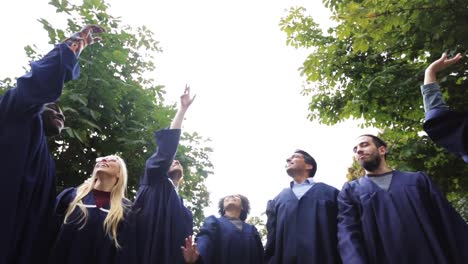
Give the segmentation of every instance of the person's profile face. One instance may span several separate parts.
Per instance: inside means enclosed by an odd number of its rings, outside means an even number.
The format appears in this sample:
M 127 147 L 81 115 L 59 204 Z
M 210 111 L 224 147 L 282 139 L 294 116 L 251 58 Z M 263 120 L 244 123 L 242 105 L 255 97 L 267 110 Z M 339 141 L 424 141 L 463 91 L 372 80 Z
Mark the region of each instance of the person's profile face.
M 355 145 L 353 148 L 354 156 L 356 160 L 362 167 L 368 171 L 372 171 L 378 168 L 382 160 L 381 155 L 385 155 L 385 147 L 382 146 L 378 149 L 371 137 L 367 136 L 362 136 L 357 139 Z
M 183 168 L 179 161 L 177 160 L 173 160 L 173 161 L 169 169 L 168 173 L 171 173 L 175 171 L 179 171 L 182 175 L 183 173 Z
M 311 169 L 312 169 L 312 165 L 308 164 L 305 160 L 304 155 L 300 153 L 293 153 L 290 157 L 286 159 L 286 163 L 285 167 L 288 174 L 288 175 L 292 175 L 292 172 L 300 170 Z

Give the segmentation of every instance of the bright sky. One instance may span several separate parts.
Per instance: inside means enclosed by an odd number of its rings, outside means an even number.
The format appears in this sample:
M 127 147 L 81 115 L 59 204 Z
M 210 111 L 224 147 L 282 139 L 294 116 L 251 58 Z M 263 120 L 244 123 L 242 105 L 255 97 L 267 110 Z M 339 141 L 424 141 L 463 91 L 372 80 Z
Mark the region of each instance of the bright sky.
M 197 97 L 186 116 L 184 131 L 198 132 L 204 137 L 212 139 L 211 145 L 214 149 L 211 160 L 215 167 L 207 182 L 213 204 L 205 210 L 206 215 L 216 214 L 217 200 L 228 194 L 241 193 L 250 199 L 252 208 L 250 216 L 259 216 L 265 209 L 266 203 L 285 187 L 289 186 L 291 179 L 285 172 L 285 159 L 297 148 L 305 150 L 317 159 L 318 169 L 315 180 L 329 184 L 340 189 L 346 179 L 347 169 L 352 162 L 352 143 L 359 134 L 376 131 L 358 129 L 355 122 L 345 122 L 330 128 L 307 120 L 309 98 L 300 95 L 304 79 L 297 70 L 310 52 L 289 47 L 285 45 L 286 36 L 278 26 L 279 20 L 291 6 L 303 6 L 325 28 L 329 23 L 329 11 L 317 0 L 246 0 L 230 1 L 202 0 L 198 1 L 182 0 L 162 1 L 134 0 L 130 1 L 111 1 L 111 15 L 121 16 L 123 23 L 134 27 L 144 25 L 152 30 L 164 51 L 156 56 L 156 71 L 150 75 L 159 83 L 166 86 L 168 103 L 175 103 L 187 82 Z M 47 0 L 16 0 L 0 2 L 0 9 L 4 11 L 0 19 L 3 37 L 0 52 L 0 78 L 22 75 L 27 61 L 23 47 L 34 43 L 46 52 L 52 47 L 47 45 L 47 35 L 37 20 L 42 17 L 52 21 L 57 16 Z

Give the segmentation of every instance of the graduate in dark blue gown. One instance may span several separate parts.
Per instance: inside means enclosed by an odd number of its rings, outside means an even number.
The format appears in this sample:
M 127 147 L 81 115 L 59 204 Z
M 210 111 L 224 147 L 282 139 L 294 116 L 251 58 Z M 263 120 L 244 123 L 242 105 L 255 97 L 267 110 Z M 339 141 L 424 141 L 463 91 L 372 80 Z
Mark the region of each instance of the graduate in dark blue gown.
M 187 110 L 195 98 L 190 96 L 190 88 L 186 86 L 184 93 L 181 97 L 180 106 L 169 128 L 155 132 L 155 139 L 158 147 L 155 153 L 147 160 L 144 174 L 140 182 L 140 186 L 132 210 L 131 231 L 125 231 L 125 237 L 130 232 L 134 233 L 128 243 L 136 249 L 128 248 L 134 252 L 123 252 L 123 259 L 131 258 L 126 262 L 142 264 L 148 263 L 155 264 L 170 264 L 185 263 L 180 248 L 184 243 L 186 237 L 192 234 L 193 221 L 192 214 L 185 206 L 182 199 L 178 194 L 178 188 L 179 182 L 183 176 L 183 168 L 179 161 L 174 160 L 180 138 L 182 121 Z
M 119 237 L 120 230 L 122 229 L 131 206 L 130 202 L 125 196 L 127 184 L 127 170 L 124 161 L 118 156 L 112 155 L 98 158 L 91 177 L 77 188 L 69 188 L 65 190 L 58 196 L 55 208 L 56 222 L 58 231 L 55 242 L 52 248 L 48 263 L 53 264 L 104 264 L 116 262 L 117 250 L 121 250 L 121 241 Z
M 272 200 L 267 203 L 267 241 L 265 251 L 265 257 L 266 263 L 289 264 L 332 263 L 340 263 L 337 247 L 337 201 L 338 189 L 323 183 L 318 183 L 313 180 L 317 167 L 315 160 L 306 151 L 298 150 L 287 160 L 286 171 L 293 179 L 290 188 L 286 188 Z
M 437 73 L 456 63 L 462 58 L 461 54 L 457 54 L 454 58 L 448 59 L 445 52 L 441 58 L 429 65 L 425 72 L 424 85 L 420 87 L 424 100 L 425 116 L 424 129 L 430 138 L 436 143 L 445 148 L 449 151 L 461 156 L 466 163 L 468 163 L 468 112 L 459 112 L 451 111 L 445 103 L 436 77 Z
M 221 199 L 218 205 L 221 217 L 210 216 L 205 219 L 202 227 L 196 237 L 196 243 L 192 243 L 192 237 L 187 237 L 185 245 L 182 249 L 186 263 L 221 264 L 235 264 L 239 263 L 246 264 L 263 264 L 263 246 L 258 232 L 255 226 L 245 223 L 245 221 L 250 210 L 250 204 L 247 198 L 241 195 L 231 195 Z
M 64 116 L 59 107 L 54 103 L 60 96 L 65 82 L 79 77 L 79 66 L 77 60 L 77 56 L 85 46 L 89 44 L 75 38 L 71 38 L 57 46 L 40 60 L 31 63 L 31 71 L 17 80 L 17 86 L 7 91 L 0 99 L 0 166 L 2 171 L 0 175 L 4 188 L 0 193 L 2 218 L 0 216 L 0 264 L 11 263 L 43 263 L 47 259 L 48 249 L 52 238 L 48 229 L 53 216 L 53 208 L 55 196 L 55 165 L 50 155 L 47 145 L 46 136 L 52 136 L 60 133 L 64 126 Z M 89 27 L 84 32 L 88 34 L 93 27 Z
M 428 176 L 421 172 L 407 172 L 392 170 L 387 167 L 385 156 L 387 151 L 385 143 L 380 139 L 372 135 L 363 135 L 358 138 L 354 148 L 355 157 L 366 172 L 365 176 L 356 180 L 345 183 L 338 197 L 339 208 L 338 225 L 339 250 L 344 263 L 356 264 L 363 263 L 395 263 L 456 264 L 467 263 L 468 257 L 468 226 L 434 185 Z

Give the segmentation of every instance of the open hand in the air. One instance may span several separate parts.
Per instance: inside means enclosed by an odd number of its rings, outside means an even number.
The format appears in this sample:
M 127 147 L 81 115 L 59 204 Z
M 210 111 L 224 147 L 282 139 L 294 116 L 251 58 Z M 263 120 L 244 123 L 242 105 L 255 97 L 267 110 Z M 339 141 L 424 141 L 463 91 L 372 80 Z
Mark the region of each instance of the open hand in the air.
M 196 243 L 193 243 L 192 238 L 192 236 L 190 236 L 185 239 L 185 246 L 181 246 L 182 254 L 183 252 L 184 259 L 186 263 L 194 263 L 198 260 L 199 256 L 199 252 L 198 252 Z
M 452 58 L 449 59 L 446 53 L 443 53 L 441 57 L 437 60 L 433 62 L 426 68 L 425 73 L 424 84 L 426 84 L 433 83 L 437 81 L 437 76 L 436 78 L 437 73 L 458 62 L 462 57 L 463 56 L 459 53 Z
M 84 48 L 94 43 L 103 40 L 97 35 L 106 31 L 105 30 L 104 28 L 98 25 L 85 25 L 79 32 L 75 33 L 67 39 L 65 40 L 69 45 L 70 49 L 78 56 Z

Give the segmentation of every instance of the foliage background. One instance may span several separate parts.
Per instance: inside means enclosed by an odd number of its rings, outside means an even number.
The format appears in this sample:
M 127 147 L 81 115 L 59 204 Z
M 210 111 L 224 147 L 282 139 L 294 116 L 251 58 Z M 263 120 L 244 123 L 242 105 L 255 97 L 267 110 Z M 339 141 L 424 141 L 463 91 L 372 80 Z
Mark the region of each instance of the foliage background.
M 453 55 L 459 52 L 465 54 L 468 50 L 468 2 L 460 0 L 390 0 L 323 0 L 324 5 L 331 11 L 335 25 L 324 32 L 303 7 L 291 7 L 280 22 L 280 28 L 287 34 L 287 44 L 297 48 L 306 48 L 311 51 L 300 70 L 307 82 L 302 93 L 310 98 L 309 111 L 309 120 L 317 120 L 324 124 L 333 125 L 348 119 L 359 119 L 363 127 L 372 126 L 382 130 L 381 136 L 390 144 L 389 165 L 400 170 L 414 170 L 425 171 L 437 183 L 460 213 L 468 220 L 466 201 L 468 194 L 468 168 L 461 159 L 434 145 L 422 131 L 424 112 L 420 90 L 425 68 L 433 61 L 439 58 L 443 52 Z M 468 94 L 468 61 L 466 58 L 438 76 L 446 101 L 454 110 L 467 111 L 466 99 Z M 352 179 L 363 175 L 354 164 L 349 170 L 348 179 Z
M 115 154 L 119 155 L 126 161 L 129 174 L 129 198 L 133 199 L 139 186 L 139 177 L 142 175 L 146 159 L 156 150 L 153 134 L 157 130 L 168 127 L 176 110 L 176 105 L 167 105 L 164 100 L 165 91 L 163 86 L 154 84 L 154 80 L 145 77 L 145 73 L 155 70 L 154 54 L 161 51 L 151 31 L 144 26 L 134 28 L 124 24 L 117 18 L 110 15 L 108 11 L 108 4 L 100 0 L 86 0 L 76 5 L 66 1 L 53 0 L 49 3 L 56 8 L 56 12 L 66 17 L 67 27 L 62 29 L 56 27 L 43 18 L 39 20 L 48 34 L 50 44 L 59 43 L 86 24 L 99 24 L 108 31 L 102 35 L 103 41 L 95 44 L 84 50 L 79 59 L 81 66 L 80 78 L 66 84 L 59 102 L 65 114 L 67 127 L 60 137 L 48 139 L 56 162 L 58 179 L 57 188 L 59 192 L 64 188 L 79 185 L 89 177 L 97 157 L 104 155 Z M 209 156 L 212 151 L 209 140 L 204 138 L 197 133 L 188 133 L 184 131 L 176 158 L 180 160 L 184 167 L 184 183 L 179 191 L 194 216 L 194 224 L 198 228 L 204 218 L 203 210 L 209 203 L 209 194 L 205 185 L 206 178 L 212 173 L 213 166 L 210 161 Z M 31 60 L 39 59 L 42 55 L 37 52 L 36 46 L 28 46 L 24 49 Z M 13 86 L 14 82 L 10 77 L 0 82 L 0 93 Z

